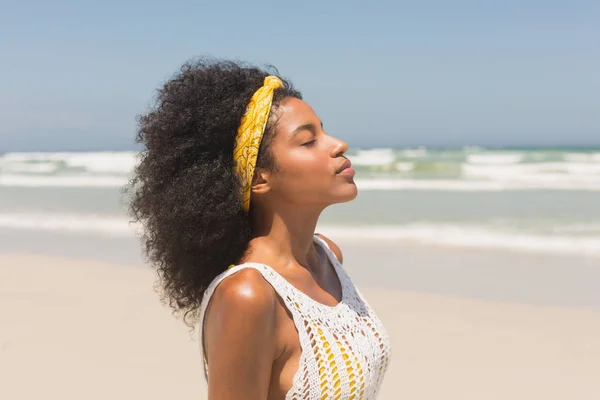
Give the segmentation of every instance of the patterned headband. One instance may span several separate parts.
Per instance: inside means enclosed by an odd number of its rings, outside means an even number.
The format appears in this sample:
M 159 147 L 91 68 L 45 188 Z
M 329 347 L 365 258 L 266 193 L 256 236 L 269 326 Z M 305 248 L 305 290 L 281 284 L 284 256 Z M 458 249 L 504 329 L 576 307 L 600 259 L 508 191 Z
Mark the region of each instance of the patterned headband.
M 233 154 L 236 172 L 240 178 L 243 189 L 242 193 L 243 207 L 245 211 L 249 211 L 252 181 L 255 169 L 258 153 L 271 108 L 274 90 L 283 86 L 282 80 L 275 76 L 267 76 L 262 87 L 257 90 L 253 95 L 248 105 L 239 127 L 235 142 Z

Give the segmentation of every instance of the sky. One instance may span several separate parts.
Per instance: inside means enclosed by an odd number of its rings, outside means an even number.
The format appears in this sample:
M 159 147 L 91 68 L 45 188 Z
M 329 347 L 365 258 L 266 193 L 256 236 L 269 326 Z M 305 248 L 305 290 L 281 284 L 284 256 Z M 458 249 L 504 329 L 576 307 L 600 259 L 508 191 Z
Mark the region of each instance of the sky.
M 149 109 L 156 91 L 186 60 L 203 55 L 239 59 L 259 65 L 271 64 L 294 83 L 322 119 L 328 133 L 345 140 L 353 147 L 448 146 L 570 146 L 600 145 L 600 2 L 596 0 L 503 0 L 340 1 L 306 0 L 299 2 L 271 1 L 85 1 L 0 1 L 0 151 L 123 150 L 135 148 L 136 116 Z

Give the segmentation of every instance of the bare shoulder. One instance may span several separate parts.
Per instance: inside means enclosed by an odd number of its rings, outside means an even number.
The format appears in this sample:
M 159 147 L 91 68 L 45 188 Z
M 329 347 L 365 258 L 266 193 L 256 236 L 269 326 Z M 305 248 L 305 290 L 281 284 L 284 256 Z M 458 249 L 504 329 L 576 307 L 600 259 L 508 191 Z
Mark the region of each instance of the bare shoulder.
M 212 354 L 223 354 L 228 351 L 240 351 L 251 344 L 255 346 L 255 350 L 259 349 L 267 353 L 275 335 L 276 313 L 277 299 L 274 290 L 258 271 L 252 268 L 248 268 L 240 271 L 228 277 L 218 285 L 207 308 L 204 323 L 204 344 L 209 360 Z M 210 360 L 213 365 L 215 365 L 215 360 Z
M 272 364 L 277 352 L 276 329 L 276 312 L 277 300 L 275 292 L 270 285 L 257 270 L 248 267 L 226 278 L 217 288 L 214 293 L 208 308 L 204 326 L 204 343 L 209 371 L 209 398 L 267 398 Z
M 343 263 L 343 256 L 340 248 L 330 239 L 323 235 L 319 233 L 315 234 L 320 238 L 325 241 L 336 257 L 340 263 Z
M 269 318 L 274 312 L 277 301 L 275 293 L 271 286 L 262 276 L 260 272 L 252 268 L 247 268 L 232 275 L 219 284 L 214 293 L 211 302 L 211 311 L 219 310 L 218 314 L 229 316 L 234 316 L 238 314 L 251 315 L 262 319 Z

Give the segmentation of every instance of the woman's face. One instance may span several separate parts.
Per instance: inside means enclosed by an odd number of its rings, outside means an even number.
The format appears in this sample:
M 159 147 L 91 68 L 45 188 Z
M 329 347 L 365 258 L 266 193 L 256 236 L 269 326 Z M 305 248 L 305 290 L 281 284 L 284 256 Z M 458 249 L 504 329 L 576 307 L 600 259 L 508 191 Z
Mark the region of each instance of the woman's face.
M 349 201 L 357 197 L 357 189 L 353 179 L 354 173 L 349 161 L 343 154 L 349 149 L 345 142 L 327 134 L 324 130 L 322 122 L 312 108 L 305 102 L 296 98 L 284 98 L 274 110 L 276 117 L 275 136 L 270 144 L 277 170 L 266 175 L 271 198 L 295 205 L 323 207 L 336 203 Z

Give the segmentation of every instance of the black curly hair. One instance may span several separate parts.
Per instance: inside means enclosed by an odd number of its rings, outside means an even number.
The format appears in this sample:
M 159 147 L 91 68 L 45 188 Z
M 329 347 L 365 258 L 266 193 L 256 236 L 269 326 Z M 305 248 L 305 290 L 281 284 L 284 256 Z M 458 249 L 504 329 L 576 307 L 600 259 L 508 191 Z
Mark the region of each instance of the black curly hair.
M 157 268 L 163 300 L 191 327 L 195 325 L 203 295 L 210 282 L 231 264 L 238 263 L 245 254 L 252 235 L 250 215 L 242 209 L 241 182 L 234 171 L 233 150 L 235 137 L 244 112 L 254 92 L 262 86 L 266 76 L 279 74 L 273 66 L 263 69 L 238 61 L 199 58 L 185 63 L 179 72 L 158 90 L 156 102 L 146 114 L 139 116 L 136 142 L 144 144 L 134 176 L 124 190 L 129 196 L 129 211 L 133 222 L 143 225 L 142 244 L 147 261 Z M 276 170 L 276 163 L 269 146 L 275 134 L 275 119 L 272 112 L 258 154 L 257 167 Z M 274 91 L 273 110 L 284 97 L 302 98 L 289 82 L 283 79 L 283 87 Z

